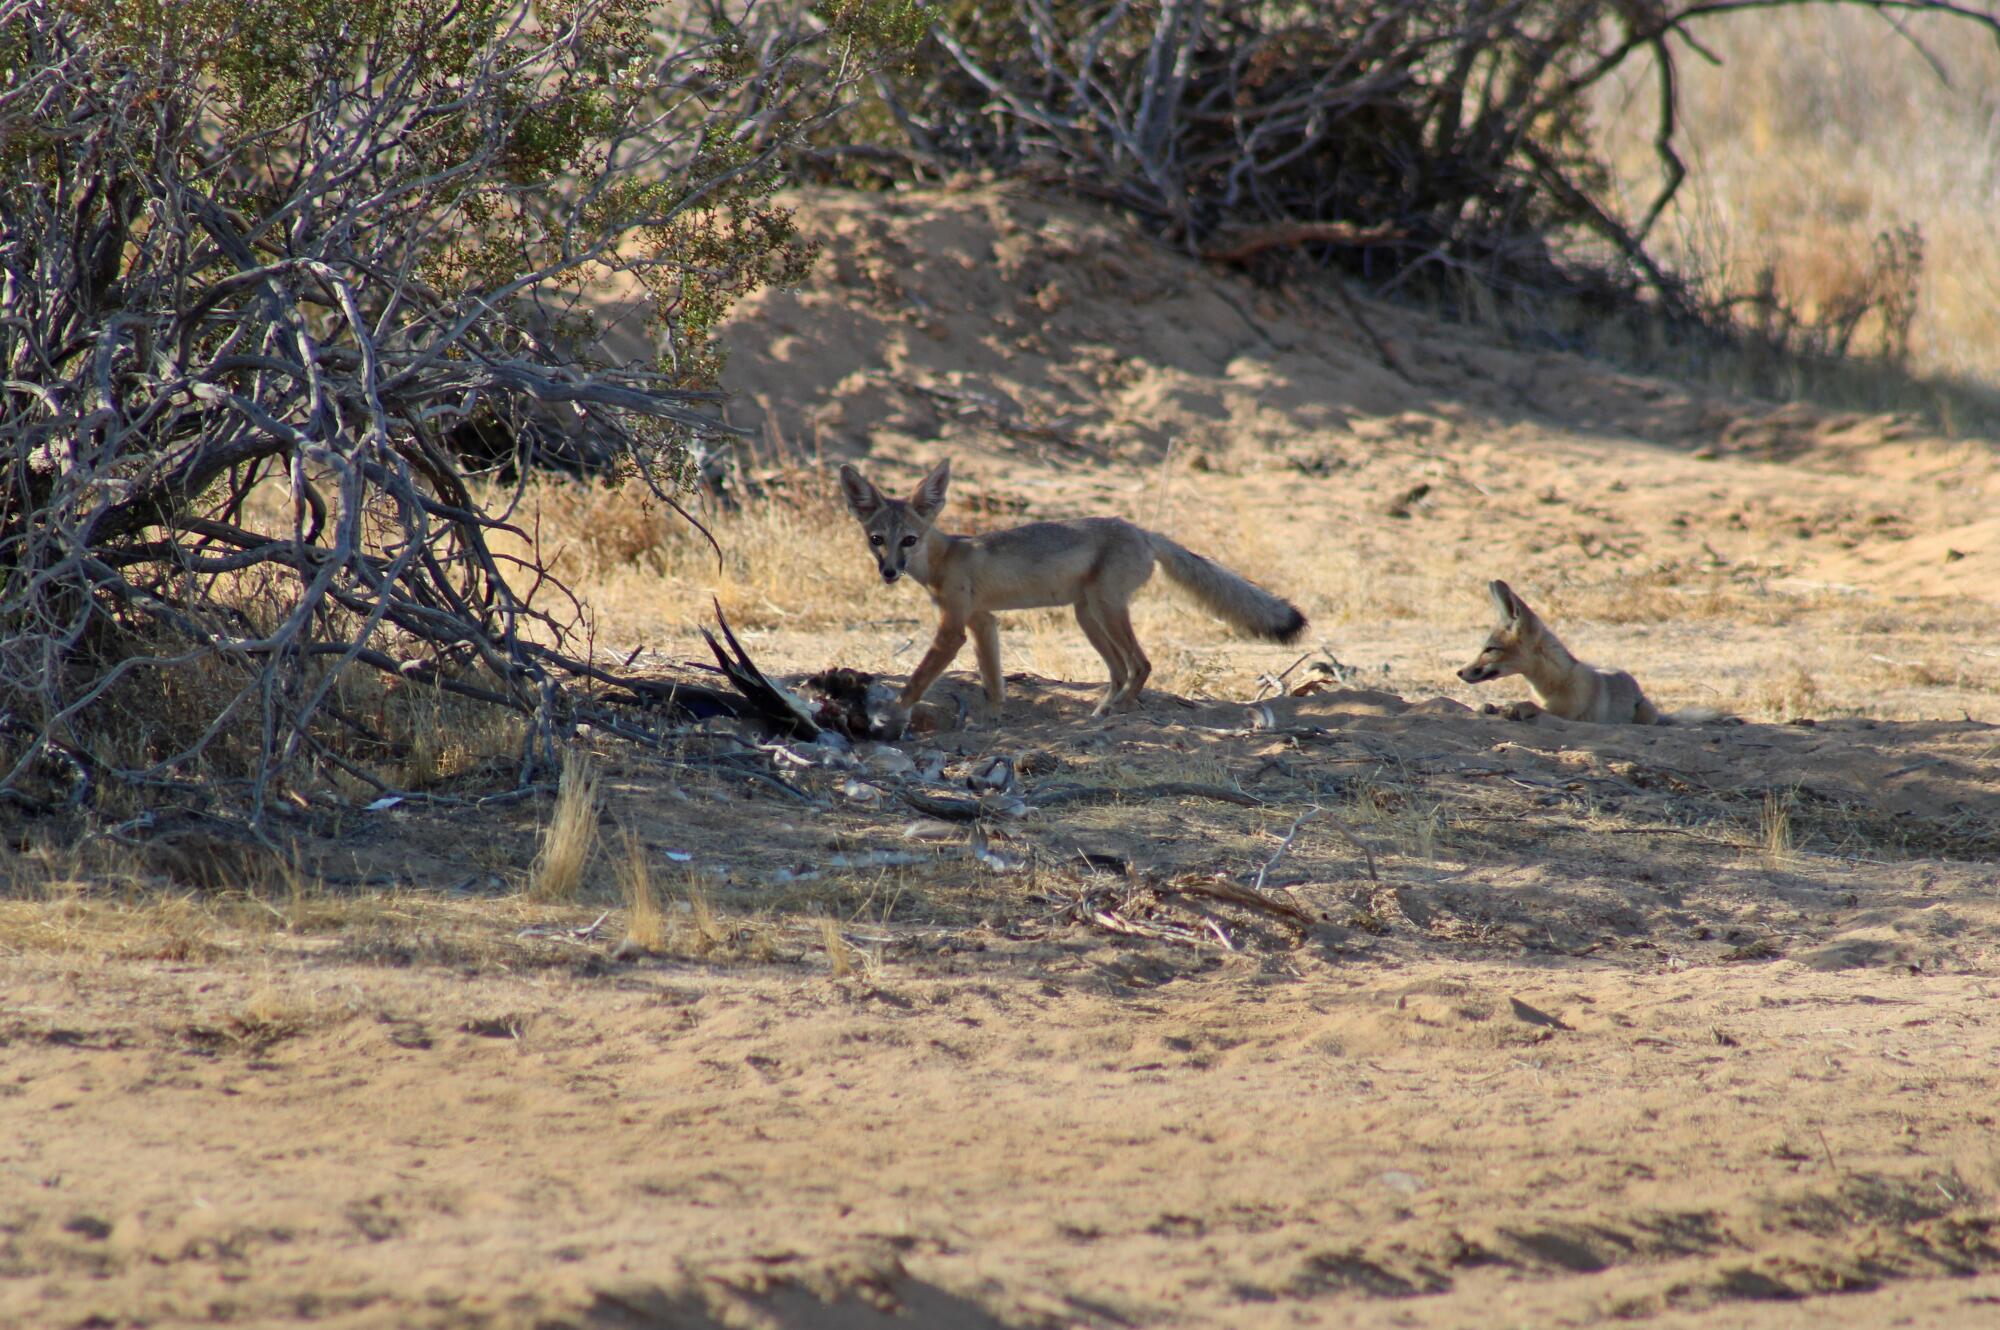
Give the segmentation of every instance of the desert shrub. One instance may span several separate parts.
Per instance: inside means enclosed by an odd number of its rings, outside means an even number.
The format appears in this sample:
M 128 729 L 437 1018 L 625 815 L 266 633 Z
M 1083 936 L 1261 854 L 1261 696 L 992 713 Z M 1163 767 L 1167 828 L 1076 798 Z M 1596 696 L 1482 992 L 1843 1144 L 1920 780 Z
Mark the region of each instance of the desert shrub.
M 369 780 L 382 737 L 339 700 L 355 667 L 525 716 L 524 776 L 545 760 L 577 705 L 570 682 L 600 672 L 569 646 L 572 620 L 548 571 L 490 547 L 510 515 L 509 491 L 468 484 L 456 446 L 467 429 L 579 447 L 671 504 L 694 437 L 715 430 L 716 323 L 744 292 L 803 275 L 812 249 L 772 197 L 783 142 L 826 110 L 858 70 L 911 33 L 905 0 L 840 0 L 749 31 L 724 6 L 589 0 L 0 0 L 0 703 L 0 795 L 33 807 L 86 800 L 104 786 L 228 795 L 259 817 L 278 789 L 322 791 Z M 604 349 L 592 299 L 608 292 L 643 312 L 655 353 L 620 361 Z
M 940 178 L 972 169 L 1026 176 L 1125 207 L 1195 253 L 1256 264 L 1299 253 L 1340 264 L 1392 290 L 1444 292 L 1480 313 L 1567 298 L 1580 311 L 1646 305 L 1676 321 L 1707 328 L 1731 322 L 1740 305 L 1811 350 L 1845 351 L 1867 314 L 1877 314 L 1891 355 L 1906 334 L 1921 251 L 1905 236 L 1888 236 L 1868 279 L 1853 288 L 1863 307 L 1802 311 L 1755 299 L 1708 301 L 1652 253 L 1647 240 L 1686 174 L 1676 147 L 1679 61 L 1706 53 L 1687 25 L 1733 11 L 1770 8 L 1767 0 L 1662 5 L 1621 0 L 1342 0 L 1339 4 L 1245 0 L 1010 0 L 1002 5 L 950 0 L 910 59 L 878 75 L 879 102 L 862 104 L 813 138 L 813 161 L 855 180 L 897 173 Z M 1590 130 L 1591 90 L 1641 63 L 1654 88 L 1648 106 L 1658 188 L 1623 208 Z M 1872 6 L 1886 11 L 1937 10 L 1995 30 L 1996 19 L 1962 6 L 1916 0 Z

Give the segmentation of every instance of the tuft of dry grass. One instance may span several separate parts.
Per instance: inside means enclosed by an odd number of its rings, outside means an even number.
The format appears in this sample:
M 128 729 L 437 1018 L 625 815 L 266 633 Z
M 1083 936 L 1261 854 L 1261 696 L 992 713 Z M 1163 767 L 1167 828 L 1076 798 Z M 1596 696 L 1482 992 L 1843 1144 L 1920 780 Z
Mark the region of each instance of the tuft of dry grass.
M 732 505 L 688 495 L 690 510 L 715 537 L 716 546 L 689 522 L 659 504 L 637 480 L 615 485 L 547 479 L 537 481 L 523 498 L 523 524 L 535 532 L 551 572 L 588 590 L 593 616 L 602 623 L 655 623 L 669 606 L 677 619 L 717 597 L 738 631 L 777 626 L 813 628 L 844 622 L 871 606 L 880 612 L 882 588 L 856 526 L 839 501 L 824 469 L 800 467 L 785 474 L 793 483 L 750 502 Z M 527 547 L 508 552 L 526 556 Z
M 307 990 L 266 985 L 254 991 L 213 1026 L 196 1026 L 191 1032 L 198 1036 L 208 1036 L 256 1052 L 287 1039 L 336 1026 L 355 1016 L 355 1007 L 330 1000 L 323 994 Z
M 667 942 L 666 920 L 653 884 L 645 847 L 640 837 L 628 829 L 623 835 L 624 853 L 619 865 L 618 876 L 626 911 L 625 938 L 635 946 L 654 953 L 665 950 Z
M 837 920 L 830 914 L 823 914 L 821 918 L 821 940 L 828 962 L 831 975 L 836 978 L 845 978 L 852 970 L 848 945 L 842 936 Z
M 1766 676 L 1751 690 L 1750 697 L 1754 710 L 1781 720 L 1811 716 L 1821 699 L 1821 688 L 1817 677 L 1802 663 L 1794 662 Z
M 1762 861 L 1765 867 L 1774 871 L 1785 868 L 1791 860 L 1795 848 L 1791 814 L 1792 802 L 1791 796 L 1782 796 L 1776 791 L 1767 791 L 1761 809 L 1759 827 Z
M 527 894 L 531 900 L 542 902 L 573 901 L 580 894 L 597 844 L 599 797 L 595 773 L 587 755 L 573 748 L 565 756 L 556 801 L 531 870 Z
M 727 939 L 728 933 L 721 924 L 705 890 L 698 882 L 691 879 L 687 891 L 687 901 L 694 940 L 705 950 L 711 950 L 722 945 Z

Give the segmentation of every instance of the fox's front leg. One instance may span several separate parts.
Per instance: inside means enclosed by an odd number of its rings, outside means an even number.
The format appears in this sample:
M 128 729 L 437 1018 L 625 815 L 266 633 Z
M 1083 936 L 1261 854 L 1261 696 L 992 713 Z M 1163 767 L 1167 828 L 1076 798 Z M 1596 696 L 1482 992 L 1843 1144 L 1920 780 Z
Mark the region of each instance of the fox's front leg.
M 1483 708 L 1484 714 L 1497 714 L 1510 721 L 1523 722 L 1532 722 L 1543 713 L 1544 709 L 1532 701 L 1523 700 L 1503 705 L 1488 704 Z
M 948 668 L 964 644 L 967 628 L 966 618 L 947 612 L 941 619 L 932 644 L 908 679 L 900 700 L 905 709 L 914 707 L 940 675 Z

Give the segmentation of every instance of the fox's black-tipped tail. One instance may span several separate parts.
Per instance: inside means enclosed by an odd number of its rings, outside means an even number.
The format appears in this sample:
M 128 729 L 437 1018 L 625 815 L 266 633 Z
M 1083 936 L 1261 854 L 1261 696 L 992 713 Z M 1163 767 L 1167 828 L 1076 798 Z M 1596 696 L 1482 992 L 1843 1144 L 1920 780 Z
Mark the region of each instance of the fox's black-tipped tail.
M 1286 601 L 1286 607 L 1289 611 L 1289 618 L 1273 635 L 1273 640 L 1283 644 L 1295 643 L 1303 634 L 1308 625 L 1308 621 L 1304 614 Z
M 1292 643 L 1304 633 L 1308 620 L 1297 607 L 1217 563 L 1192 552 L 1157 533 L 1147 532 L 1156 561 L 1169 579 L 1186 590 L 1212 614 L 1250 636 L 1281 643 Z

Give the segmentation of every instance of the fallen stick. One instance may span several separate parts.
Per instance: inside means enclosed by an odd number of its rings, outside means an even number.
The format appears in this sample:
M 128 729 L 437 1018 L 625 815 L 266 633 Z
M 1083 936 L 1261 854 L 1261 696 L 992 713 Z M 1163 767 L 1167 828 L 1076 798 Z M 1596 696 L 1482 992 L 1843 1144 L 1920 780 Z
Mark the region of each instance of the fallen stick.
M 1301 827 L 1322 815 L 1323 810 L 1314 807 L 1298 817 L 1284 836 L 1276 850 L 1259 869 L 1250 890 L 1261 893 L 1268 874 L 1276 866 L 1291 847 Z
M 1202 798 L 1244 807 L 1262 807 L 1264 801 L 1241 791 L 1222 786 L 1188 782 L 1162 782 L 1137 787 L 1069 787 L 1028 794 L 1032 807 L 1043 808 L 1066 804 L 1114 802 L 1126 799 L 1149 798 Z
M 1201 897 L 1263 911 L 1275 915 L 1304 930 L 1311 930 L 1317 923 L 1309 913 L 1292 903 L 1275 899 L 1223 879 L 1195 880 L 1159 885 L 1153 888 L 1157 895 L 1176 894 Z

